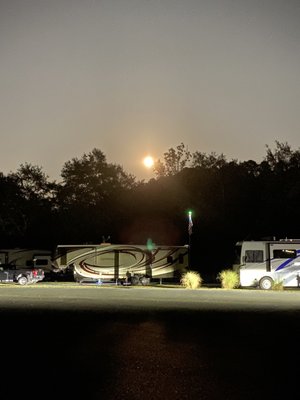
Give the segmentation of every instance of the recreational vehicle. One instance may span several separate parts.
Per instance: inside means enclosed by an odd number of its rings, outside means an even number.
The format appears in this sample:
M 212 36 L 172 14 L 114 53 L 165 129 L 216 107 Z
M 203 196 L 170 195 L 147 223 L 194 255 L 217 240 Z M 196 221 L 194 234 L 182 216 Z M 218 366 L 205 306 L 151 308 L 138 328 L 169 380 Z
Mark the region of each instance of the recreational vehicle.
M 151 280 L 160 279 L 178 279 L 183 272 L 186 271 L 188 264 L 188 246 L 155 246 L 151 249 L 146 245 L 132 245 L 103 243 L 98 245 L 58 245 L 56 253 L 53 259 L 53 266 L 58 270 L 73 269 L 74 279 L 79 282 L 87 281 L 87 280 L 100 282 L 111 281 L 120 282 L 129 280 L 134 283 L 142 282 L 142 284 Z
M 21 269 L 25 267 L 34 268 L 36 267 L 41 268 L 46 272 L 50 272 L 53 268 L 52 267 L 52 252 L 48 250 L 34 249 L 17 248 L 13 249 L 0 249 L 0 264 L 11 265 L 16 267 L 16 269 Z
M 285 240 L 261 241 L 248 241 L 238 242 L 236 246 L 239 254 L 239 261 L 240 287 L 258 287 L 262 289 L 271 289 L 273 284 L 277 282 L 282 283 L 283 287 L 300 287 L 300 239 L 283 239 Z

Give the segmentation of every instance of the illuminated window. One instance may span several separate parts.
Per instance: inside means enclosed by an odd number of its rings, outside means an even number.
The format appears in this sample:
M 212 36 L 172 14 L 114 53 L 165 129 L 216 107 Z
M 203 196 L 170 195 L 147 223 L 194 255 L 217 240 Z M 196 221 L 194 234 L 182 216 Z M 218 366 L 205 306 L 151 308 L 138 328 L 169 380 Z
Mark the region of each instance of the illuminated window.
M 278 250 L 273 250 L 273 258 L 285 259 L 292 258 L 296 258 L 297 256 L 296 250 L 292 249 L 276 249 Z

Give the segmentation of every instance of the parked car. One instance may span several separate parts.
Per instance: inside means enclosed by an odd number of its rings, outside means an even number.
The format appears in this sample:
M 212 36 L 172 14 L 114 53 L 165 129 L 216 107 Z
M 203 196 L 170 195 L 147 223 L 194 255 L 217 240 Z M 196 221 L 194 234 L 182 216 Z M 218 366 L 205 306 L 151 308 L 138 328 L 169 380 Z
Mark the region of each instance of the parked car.
M 23 285 L 36 283 L 43 280 L 45 276 L 44 271 L 38 268 L 18 268 L 14 265 L 10 265 L 0 264 L 0 283 L 12 283 L 14 282 Z

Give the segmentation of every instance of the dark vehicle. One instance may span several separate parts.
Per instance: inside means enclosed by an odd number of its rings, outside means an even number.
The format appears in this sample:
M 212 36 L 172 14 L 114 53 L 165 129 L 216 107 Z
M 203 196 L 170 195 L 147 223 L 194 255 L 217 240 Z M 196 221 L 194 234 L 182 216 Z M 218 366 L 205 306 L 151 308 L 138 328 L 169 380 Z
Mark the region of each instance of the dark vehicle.
M 35 283 L 44 279 L 45 275 L 43 270 L 35 268 L 31 269 L 26 268 L 22 269 L 17 267 L 13 265 L 6 265 L 2 264 L 0 267 L 0 283 L 11 283 L 15 282 L 21 285 L 31 284 Z

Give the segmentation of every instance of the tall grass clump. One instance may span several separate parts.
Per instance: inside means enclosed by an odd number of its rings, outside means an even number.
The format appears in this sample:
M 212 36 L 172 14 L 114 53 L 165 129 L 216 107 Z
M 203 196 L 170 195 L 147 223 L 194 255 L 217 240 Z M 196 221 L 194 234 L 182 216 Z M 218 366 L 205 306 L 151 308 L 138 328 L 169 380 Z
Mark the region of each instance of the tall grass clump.
M 182 286 L 188 289 L 196 289 L 202 286 L 202 278 L 200 274 L 198 272 L 194 271 L 187 271 L 189 272 L 185 272 L 182 276 L 180 282 Z
M 272 284 L 271 290 L 272 288 L 272 290 L 281 291 L 284 289 L 283 285 L 283 281 L 277 280 L 279 281 L 274 281 Z
M 221 283 L 221 287 L 225 289 L 233 289 L 238 287 L 240 282 L 239 281 L 239 276 L 238 272 L 230 269 L 226 269 L 228 270 L 224 270 L 219 273 L 217 278 Z

